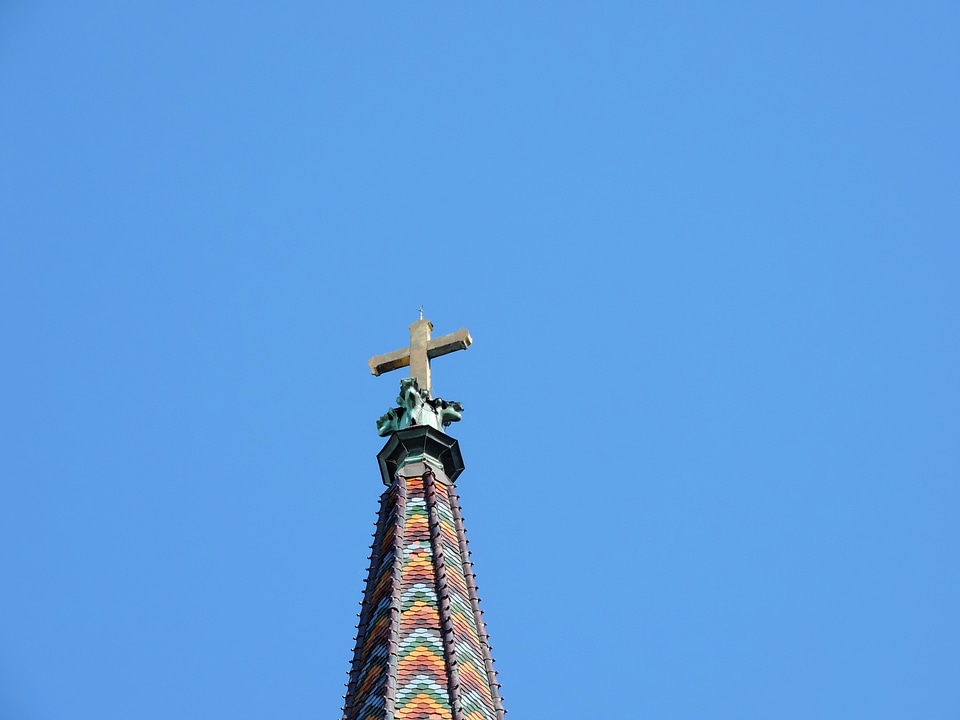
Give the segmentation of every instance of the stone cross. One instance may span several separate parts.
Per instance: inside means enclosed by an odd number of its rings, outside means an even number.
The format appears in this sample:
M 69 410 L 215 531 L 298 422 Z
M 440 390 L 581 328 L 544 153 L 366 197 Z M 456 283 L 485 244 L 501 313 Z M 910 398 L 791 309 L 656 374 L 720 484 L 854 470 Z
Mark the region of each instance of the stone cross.
M 405 348 L 371 358 L 368 364 L 374 376 L 410 365 L 410 376 L 416 379 L 420 388 L 426 390 L 429 395 L 431 391 L 431 377 L 430 360 L 437 357 L 459 350 L 466 350 L 472 343 L 472 338 L 465 328 L 436 339 L 431 339 L 432 324 L 429 320 L 423 319 L 421 309 L 421 319 L 410 325 L 410 346 Z

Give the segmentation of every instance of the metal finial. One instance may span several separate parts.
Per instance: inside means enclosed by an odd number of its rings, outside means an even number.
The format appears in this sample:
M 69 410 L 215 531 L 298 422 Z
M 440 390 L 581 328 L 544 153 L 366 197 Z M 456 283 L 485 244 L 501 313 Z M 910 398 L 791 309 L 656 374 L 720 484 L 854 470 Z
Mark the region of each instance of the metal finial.
M 422 305 L 418 308 L 419 312 L 419 319 L 422 320 L 423 320 L 423 307 Z

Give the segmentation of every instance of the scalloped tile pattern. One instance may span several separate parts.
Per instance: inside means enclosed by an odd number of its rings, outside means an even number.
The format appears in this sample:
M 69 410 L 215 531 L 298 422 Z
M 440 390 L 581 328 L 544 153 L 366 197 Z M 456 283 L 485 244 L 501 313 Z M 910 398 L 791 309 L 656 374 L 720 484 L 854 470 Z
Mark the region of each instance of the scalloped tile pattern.
M 456 521 L 454 488 L 422 477 L 400 478 L 381 496 L 381 509 L 374 540 L 353 661 L 342 720 L 503 720 L 493 672 L 488 673 L 489 651 L 476 603 L 462 523 Z
M 439 523 L 440 544 L 446 567 L 447 592 L 454 634 L 454 650 L 460 683 L 459 694 L 462 705 L 464 720 L 496 720 L 495 704 L 484 663 L 483 643 L 471 602 L 465 575 L 465 567 L 451 506 L 450 494 L 454 488 L 437 483 L 436 512 Z
M 452 720 L 446 664 L 436 584 L 435 558 L 431 540 L 429 516 L 423 478 L 408 478 L 401 588 L 401 603 L 397 669 L 396 720 Z
M 402 532 L 402 519 L 397 516 L 398 487 L 396 483 L 384 493 L 377 533 L 372 548 L 373 553 L 361 617 L 351 680 L 352 692 L 348 691 L 348 704 L 345 708 L 345 715 L 358 720 L 385 720 L 387 716 L 385 701 L 388 677 L 392 626 L 391 601 L 393 586 L 393 571 L 396 557 L 395 545 L 398 532 Z

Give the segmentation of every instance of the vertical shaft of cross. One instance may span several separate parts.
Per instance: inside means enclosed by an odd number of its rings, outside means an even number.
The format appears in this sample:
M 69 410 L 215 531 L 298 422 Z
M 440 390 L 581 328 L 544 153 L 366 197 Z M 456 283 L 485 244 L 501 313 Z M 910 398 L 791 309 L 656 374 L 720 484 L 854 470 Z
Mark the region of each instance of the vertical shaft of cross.
M 410 343 L 408 347 L 372 357 L 367 363 L 374 377 L 409 365 L 411 378 L 416 379 L 418 387 L 432 397 L 430 360 L 460 350 L 466 350 L 473 342 L 469 332 L 462 328 L 455 332 L 433 339 L 431 335 L 434 325 L 428 320 L 422 318 L 409 326 Z
M 425 389 L 427 393 L 431 393 L 431 373 L 428 352 L 433 326 L 429 320 L 420 319 L 409 326 L 410 336 L 409 356 L 410 360 L 410 376 L 416 379 L 421 389 Z

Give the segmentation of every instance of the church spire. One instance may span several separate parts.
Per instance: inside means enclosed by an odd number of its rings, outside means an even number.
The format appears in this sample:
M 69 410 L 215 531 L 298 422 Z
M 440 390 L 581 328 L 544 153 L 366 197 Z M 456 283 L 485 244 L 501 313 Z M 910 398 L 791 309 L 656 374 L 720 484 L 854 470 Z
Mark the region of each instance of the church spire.
M 375 375 L 410 364 L 412 377 L 401 382 L 400 407 L 390 410 L 377 424 L 381 435 L 390 437 L 377 457 L 386 489 L 382 494 L 342 720 L 503 720 L 504 713 L 468 551 L 464 525 L 454 482 L 464 468 L 458 442 L 439 428 L 459 419 L 462 405 L 432 398 L 420 380 L 429 381 L 429 359 L 469 346 L 472 341 L 466 329 L 431 342 L 429 319 L 411 324 L 411 347 L 371 359 L 370 366 Z

